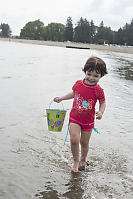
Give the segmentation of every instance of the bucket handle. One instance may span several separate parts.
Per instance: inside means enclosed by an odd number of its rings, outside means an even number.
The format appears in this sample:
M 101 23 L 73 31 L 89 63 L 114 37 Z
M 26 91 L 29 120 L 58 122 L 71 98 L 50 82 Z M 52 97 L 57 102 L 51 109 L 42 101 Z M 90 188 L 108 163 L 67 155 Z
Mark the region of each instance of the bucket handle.
M 49 104 L 49 110 L 51 106 L 51 104 L 55 101 L 52 100 Z M 62 107 L 64 111 L 64 106 L 62 102 L 60 102 L 62 106 Z

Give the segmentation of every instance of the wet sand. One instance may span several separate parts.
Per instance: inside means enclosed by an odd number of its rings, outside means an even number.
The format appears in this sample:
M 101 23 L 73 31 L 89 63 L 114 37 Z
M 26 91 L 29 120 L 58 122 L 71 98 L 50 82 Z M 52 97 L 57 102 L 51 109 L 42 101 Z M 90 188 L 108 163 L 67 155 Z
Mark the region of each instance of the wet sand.
M 80 43 L 70 42 L 64 42 L 48 41 L 33 40 L 17 39 L 1 38 L 0 39 L 2 41 L 10 41 L 14 42 L 27 43 L 40 45 L 55 46 L 62 47 L 71 46 L 83 48 L 88 48 L 96 50 L 104 50 L 108 51 L 124 53 L 128 53 L 132 54 L 133 52 L 133 45 L 132 47 L 126 46 L 111 46 L 105 45 L 89 44 Z

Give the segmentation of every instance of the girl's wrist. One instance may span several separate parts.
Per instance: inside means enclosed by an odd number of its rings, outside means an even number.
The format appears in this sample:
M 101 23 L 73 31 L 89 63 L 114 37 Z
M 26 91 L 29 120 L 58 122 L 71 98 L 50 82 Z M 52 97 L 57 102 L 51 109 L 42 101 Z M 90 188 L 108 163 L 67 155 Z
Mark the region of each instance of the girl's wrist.
M 103 112 L 101 111 L 98 112 L 102 115 L 103 115 Z
M 62 101 L 62 98 L 60 96 L 57 100 L 58 103 Z

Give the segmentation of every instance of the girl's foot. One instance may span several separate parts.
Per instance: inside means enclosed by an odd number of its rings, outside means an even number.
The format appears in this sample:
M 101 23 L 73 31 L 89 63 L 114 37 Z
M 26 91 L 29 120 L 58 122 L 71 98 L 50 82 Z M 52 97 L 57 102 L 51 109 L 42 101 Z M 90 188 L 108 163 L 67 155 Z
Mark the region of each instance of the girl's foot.
M 85 168 L 86 162 L 84 162 L 80 161 L 79 164 L 79 168 L 78 166 L 79 171 L 85 170 Z
M 72 172 L 77 173 L 78 172 L 79 162 L 74 162 L 72 169 Z

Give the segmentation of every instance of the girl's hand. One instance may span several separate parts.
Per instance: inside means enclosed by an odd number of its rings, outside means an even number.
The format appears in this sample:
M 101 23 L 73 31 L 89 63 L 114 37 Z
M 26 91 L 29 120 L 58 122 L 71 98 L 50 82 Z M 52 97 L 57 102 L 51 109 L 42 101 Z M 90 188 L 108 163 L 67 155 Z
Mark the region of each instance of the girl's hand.
M 53 101 L 59 103 L 62 101 L 60 97 L 55 97 Z
M 98 111 L 96 113 L 96 119 L 100 120 L 101 118 L 102 120 L 102 114 L 103 116 L 102 112 Z

